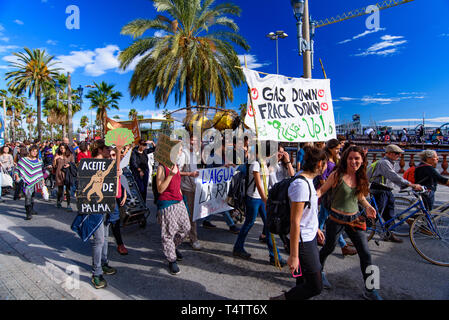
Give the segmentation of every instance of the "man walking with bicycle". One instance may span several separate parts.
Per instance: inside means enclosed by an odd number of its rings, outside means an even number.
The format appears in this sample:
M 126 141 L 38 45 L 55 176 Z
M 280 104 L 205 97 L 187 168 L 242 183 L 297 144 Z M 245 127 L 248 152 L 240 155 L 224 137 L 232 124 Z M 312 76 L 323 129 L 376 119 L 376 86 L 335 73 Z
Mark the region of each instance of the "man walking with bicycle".
M 422 185 L 412 183 L 405 179 L 395 172 L 394 165 L 404 151 L 396 145 L 390 143 L 385 150 L 386 152 L 385 157 L 370 166 L 367 173 L 370 183 L 371 181 L 370 192 L 374 197 L 378 207 L 378 212 L 382 213 L 382 217 L 386 221 L 390 220 L 394 215 L 394 205 L 395 199 L 392 191 L 395 184 L 396 185 L 402 188 L 410 187 L 416 190 L 422 191 Z M 389 231 L 383 240 L 398 243 L 404 242 Z M 391 223 L 385 225 L 387 229 L 393 224 Z

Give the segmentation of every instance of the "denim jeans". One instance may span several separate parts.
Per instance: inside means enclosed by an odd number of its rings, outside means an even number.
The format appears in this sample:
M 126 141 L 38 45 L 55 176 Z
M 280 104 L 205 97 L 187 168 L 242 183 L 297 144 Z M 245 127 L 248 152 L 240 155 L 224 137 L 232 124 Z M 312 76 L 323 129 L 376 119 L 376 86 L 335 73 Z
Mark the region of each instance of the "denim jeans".
M 320 262 L 323 269 L 326 260 L 329 255 L 334 251 L 336 244 L 337 238 L 344 230 L 347 234 L 353 243 L 357 251 L 360 261 L 360 265 L 363 277 L 366 285 L 366 280 L 370 273 L 367 273 L 367 267 L 373 264 L 372 263 L 371 256 L 365 231 L 357 229 L 354 229 L 348 225 L 340 224 L 330 219 L 328 219 L 326 223 L 326 241 L 323 247 L 319 253 Z
M 424 205 L 428 211 L 432 210 L 434 205 L 435 199 L 435 191 L 432 190 L 428 193 L 430 194 L 424 194 L 423 193 L 422 198 Z
M 269 257 L 274 259 L 273 245 L 269 232 L 268 227 L 266 223 L 266 212 L 264 203 L 261 199 L 257 199 L 249 197 L 246 197 L 246 215 L 245 220 L 238 235 L 237 240 L 234 246 L 234 251 L 244 251 L 244 243 L 248 234 L 250 230 L 254 224 L 258 214 L 259 213 L 263 221 L 265 233 L 267 236 L 267 244 L 269 252 Z M 279 250 L 277 249 L 278 258 L 280 257 Z
M 219 214 L 222 214 L 225 221 L 229 228 L 230 227 L 234 225 L 235 225 L 234 221 L 231 216 L 229 211 L 226 211 Z M 200 219 L 200 221 L 209 221 L 212 217 L 212 215 L 209 216 L 203 219 Z
M 108 241 L 107 241 L 109 233 L 109 226 L 104 224 L 103 221 L 93 235 L 94 237 L 93 244 L 92 249 L 93 247 L 93 265 L 92 272 L 94 276 L 98 276 L 103 274 L 102 266 L 108 263 Z
M 321 204 L 318 217 L 319 219 L 319 229 L 322 230 L 323 230 L 324 226 L 325 223 L 328 218 L 329 214 L 330 214 L 328 210 L 322 205 Z M 342 234 L 340 234 L 340 236 L 338 238 L 338 242 L 340 247 L 343 248 L 346 246 L 346 243 Z
M 385 222 L 391 219 L 394 215 L 394 205 L 395 199 L 393 193 L 390 191 L 372 190 L 371 192 L 373 195 L 376 202 L 377 208 L 378 210 Z M 394 222 L 394 221 L 387 224 L 386 225 L 387 228 L 395 223 Z

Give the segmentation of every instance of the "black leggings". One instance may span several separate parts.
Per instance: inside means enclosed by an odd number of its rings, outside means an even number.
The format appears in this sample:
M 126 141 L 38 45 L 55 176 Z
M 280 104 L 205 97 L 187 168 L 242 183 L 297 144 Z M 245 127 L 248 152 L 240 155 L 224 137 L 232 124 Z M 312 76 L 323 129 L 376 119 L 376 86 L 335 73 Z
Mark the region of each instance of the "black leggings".
M 61 201 L 63 194 L 64 186 L 58 186 L 57 201 L 59 203 L 63 202 Z M 70 187 L 66 186 L 65 185 L 66 192 L 66 196 L 67 204 L 70 204 Z
M 117 245 L 123 245 L 123 241 L 121 235 L 120 224 L 120 220 L 117 221 L 111 224 L 112 232 L 116 241 Z
M 299 258 L 302 272 L 302 276 L 296 278 L 296 286 L 284 294 L 287 300 L 303 300 L 308 299 L 321 293 L 322 287 L 321 267 L 319 257 L 317 243 L 317 238 L 315 237 L 312 241 L 306 242 L 301 242 L 299 245 Z
M 326 223 L 326 238 L 325 243 L 322 249 L 320 250 L 319 255 L 320 262 L 323 268 L 326 260 L 329 255 L 333 252 L 336 246 L 338 237 L 344 230 L 354 245 L 356 249 L 359 256 L 360 261 L 360 265 L 362 273 L 365 283 L 367 278 L 370 274 L 367 273 L 367 267 L 372 264 L 371 260 L 371 256 L 366 236 L 365 231 L 353 228 L 347 225 L 337 223 L 331 219 L 328 219 Z

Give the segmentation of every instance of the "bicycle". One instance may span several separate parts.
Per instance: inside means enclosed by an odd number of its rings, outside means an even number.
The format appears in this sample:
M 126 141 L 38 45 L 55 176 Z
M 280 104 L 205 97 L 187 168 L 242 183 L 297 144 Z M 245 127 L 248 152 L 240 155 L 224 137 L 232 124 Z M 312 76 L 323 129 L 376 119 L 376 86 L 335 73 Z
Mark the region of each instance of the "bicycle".
M 445 213 L 449 210 L 449 202 L 430 212 L 425 208 L 421 195 L 428 191 L 423 191 L 411 191 L 416 198 L 414 202 L 404 210 L 397 214 L 387 221 L 383 220 L 382 216 L 377 209 L 374 197 L 371 197 L 371 203 L 373 203 L 375 208 L 378 213 L 375 220 L 370 219 L 371 225 L 367 226 L 368 242 L 377 234 L 384 236 L 393 231 L 406 222 L 410 225 L 408 234 L 412 245 L 419 255 L 426 260 L 436 265 L 449 267 L 449 214 Z M 378 240 L 375 240 L 376 245 L 379 245 Z M 401 198 L 409 201 L 411 199 Z M 405 232 L 401 230 L 402 235 Z M 386 226 L 391 223 L 389 227 Z

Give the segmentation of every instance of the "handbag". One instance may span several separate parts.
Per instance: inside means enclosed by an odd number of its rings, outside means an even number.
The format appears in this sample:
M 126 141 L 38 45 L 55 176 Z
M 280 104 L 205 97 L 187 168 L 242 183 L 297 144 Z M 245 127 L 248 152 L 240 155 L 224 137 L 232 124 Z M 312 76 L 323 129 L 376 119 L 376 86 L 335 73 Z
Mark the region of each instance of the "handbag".
M 44 184 L 42 187 L 42 194 L 43 198 L 45 201 L 49 201 L 49 192 L 47 186 Z
M 1 187 L 12 187 L 13 185 L 13 180 L 11 176 L 5 171 L 3 167 L 2 167 L 0 171 L 1 177 Z

